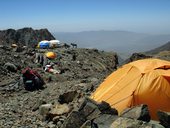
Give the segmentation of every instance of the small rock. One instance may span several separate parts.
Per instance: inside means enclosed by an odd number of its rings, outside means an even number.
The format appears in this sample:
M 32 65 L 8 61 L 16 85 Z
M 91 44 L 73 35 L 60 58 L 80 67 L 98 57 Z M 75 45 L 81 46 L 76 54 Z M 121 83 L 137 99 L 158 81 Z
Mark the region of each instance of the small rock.
M 50 118 L 54 118 L 56 116 L 68 113 L 70 112 L 70 109 L 68 105 L 66 104 L 57 104 L 54 108 L 50 110 L 49 115 Z
M 55 123 L 54 125 L 52 121 L 48 123 L 48 127 L 51 128 L 55 128 L 56 127 Z
M 17 70 L 17 68 L 14 64 L 7 62 L 8 63 L 4 63 L 6 64 L 4 65 L 6 69 L 12 72 L 16 72 Z
M 92 128 L 91 125 L 92 124 L 90 120 L 88 120 L 79 128 Z
M 43 120 L 46 120 L 48 116 L 49 112 L 52 108 L 52 104 L 43 104 L 45 105 L 41 105 L 39 108 L 39 112 L 41 116 L 42 114 Z
M 14 55 L 14 58 L 20 58 L 20 56 L 18 55 Z
M 68 103 L 73 101 L 77 96 L 78 98 L 78 94 L 77 91 L 71 91 L 67 92 L 59 96 L 58 102 L 62 104 L 64 103 Z
M 57 124 L 58 120 L 59 122 L 60 116 L 55 116 L 52 121 L 53 121 L 54 124 Z
M 32 111 L 33 110 L 34 111 L 38 110 L 39 106 L 44 105 L 42 104 L 46 104 L 46 101 L 43 99 L 39 99 L 33 107 Z
M 150 120 L 150 122 L 148 123 L 152 124 L 153 128 L 166 128 L 159 123 L 159 122 L 154 120 Z

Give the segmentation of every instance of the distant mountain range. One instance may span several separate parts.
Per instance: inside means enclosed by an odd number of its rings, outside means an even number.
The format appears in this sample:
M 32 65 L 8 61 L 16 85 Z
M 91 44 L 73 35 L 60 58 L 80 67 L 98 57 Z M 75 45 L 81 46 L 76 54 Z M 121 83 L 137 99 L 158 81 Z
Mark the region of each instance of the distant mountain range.
M 161 46 L 154 49 L 150 50 L 144 53 L 148 54 L 152 54 L 150 55 L 155 54 L 157 54 L 164 51 L 170 51 L 170 41 L 166 43 L 167 44 L 161 45 Z
M 108 31 L 103 30 L 99 31 L 93 31 L 73 32 L 57 32 L 53 33 L 54 37 L 57 39 L 58 39 L 63 42 L 70 43 L 77 43 L 79 47 L 88 48 L 97 48 L 101 50 L 114 51 L 120 53 L 127 53 L 142 52 L 150 50 L 160 46 L 166 42 L 170 41 L 170 34 L 168 35 L 153 35 L 142 33 L 138 33 L 126 31 Z

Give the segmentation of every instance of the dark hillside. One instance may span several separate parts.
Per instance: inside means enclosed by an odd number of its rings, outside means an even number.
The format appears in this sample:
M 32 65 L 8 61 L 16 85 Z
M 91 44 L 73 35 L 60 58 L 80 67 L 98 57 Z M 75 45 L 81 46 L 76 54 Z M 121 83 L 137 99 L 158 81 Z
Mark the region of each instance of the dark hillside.
M 24 45 L 31 46 L 37 44 L 37 42 L 38 42 L 42 40 L 51 40 L 55 39 L 51 33 L 46 29 L 35 30 L 31 28 L 23 28 L 21 29 L 16 30 L 12 29 L 9 29 L 0 31 L 0 44 L 3 45 L 11 45 L 13 43 L 18 44 L 23 46 Z
M 164 51 L 169 51 L 170 49 L 170 41 L 165 44 L 159 47 L 146 52 L 144 53 L 149 54 L 153 54 L 151 55 L 155 54 L 159 54 L 157 53 Z

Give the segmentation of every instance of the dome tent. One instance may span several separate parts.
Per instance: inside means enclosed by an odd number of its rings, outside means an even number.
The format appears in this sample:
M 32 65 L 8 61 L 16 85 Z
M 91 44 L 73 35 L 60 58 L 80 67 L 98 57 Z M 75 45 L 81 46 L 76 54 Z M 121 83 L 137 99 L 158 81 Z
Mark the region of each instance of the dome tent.
M 157 111 L 160 110 L 170 112 L 170 62 L 162 60 L 156 59 L 142 59 L 144 60 L 139 60 L 125 65 L 119 69 L 108 76 L 105 80 L 97 89 L 91 96 L 91 98 L 98 102 L 104 101 L 109 103 L 112 107 L 117 109 L 120 114 L 125 108 L 141 104 L 147 104 L 149 108 L 150 114 L 152 119 L 157 119 Z
M 40 42 L 39 41 L 38 48 L 49 48 L 50 46 L 50 44 L 48 40 L 44 40 Z
M 46 57 L 50 59 L 55 59 L 57 55 L 55 54 L 57 53 L 52 52 L 48 52 L 44 54 L 46 55 Z
M 60 41 L 58 40 L 50 40 L 49 43 L 50 47 L 53 48 L 57 47 L 60 43 Z

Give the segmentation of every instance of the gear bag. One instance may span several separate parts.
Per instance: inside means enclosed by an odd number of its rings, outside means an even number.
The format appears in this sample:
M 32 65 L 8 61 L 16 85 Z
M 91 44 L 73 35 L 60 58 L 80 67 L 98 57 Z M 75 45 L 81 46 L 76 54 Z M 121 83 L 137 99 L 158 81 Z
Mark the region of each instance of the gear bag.
M 44 84 L 44 82 L 42 78 L 38 73 L 38 72 L 30 68 L 25 68 L 22 72 L 23 76 L 23 80 L 25 87 L 26 90 L 33 90 L 42 88 Z

